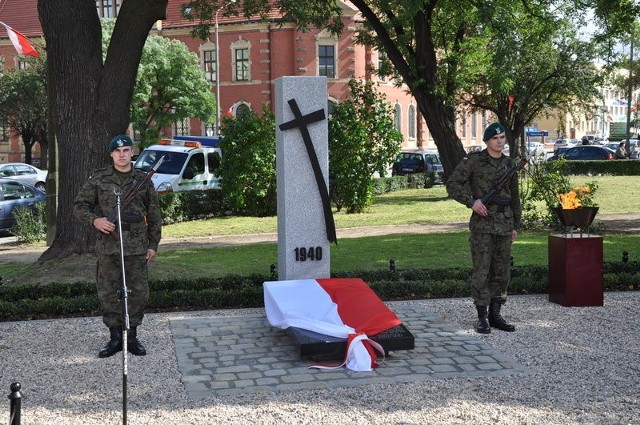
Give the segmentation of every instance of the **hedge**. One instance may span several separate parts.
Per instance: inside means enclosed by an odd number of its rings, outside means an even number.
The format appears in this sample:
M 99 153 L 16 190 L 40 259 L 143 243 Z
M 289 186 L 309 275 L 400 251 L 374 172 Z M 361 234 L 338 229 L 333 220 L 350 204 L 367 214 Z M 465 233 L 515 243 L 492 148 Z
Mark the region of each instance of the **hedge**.
M 180 278 L 150 281 L 150 296 L 148 310 L 159 312 L 259 307 L 263 306 L 263 283 L 274 278 L 256 274 L 248 276 L 231 275 L 216 279 L 204 278 L 189 280 Z M 0 285 L 0 321 L 9 321 L 101 315 L 94 282 L 70 283 Z M 377 270 L 334 274 L 333 277 L 360 277 L 385 301 L 457 297 L 468 297 L 471 268 L 447 268 L 439 269 Z M 512 277 L 509 294 L 547 294 L 548 270 L 547 266 L 514 266 L 512 270 Z M 640 286 L 640 261 L 626 263 L 620 262 L 604 262 L 604 286 L 607 291 L 639 290 Z

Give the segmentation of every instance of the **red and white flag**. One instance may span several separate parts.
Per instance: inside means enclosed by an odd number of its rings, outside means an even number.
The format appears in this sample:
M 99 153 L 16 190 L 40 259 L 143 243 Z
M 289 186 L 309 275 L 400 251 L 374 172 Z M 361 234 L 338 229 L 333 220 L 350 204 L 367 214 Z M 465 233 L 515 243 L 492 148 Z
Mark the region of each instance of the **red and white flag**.
M 346 355 L 343 364 L 333 366 L 317 365 L 311 366 L 321 368 L 334 368 L 344 366 L 355 371 L 369 371 L 378 366 L 378 353 L 384 356 L 384 350 L 379 344 L 367 338 L 401 324 L 399 319 L 360 278 L 345 278 L 341 279 L 312 279 L 264 282 L 265 311 L 270 324 L 275 327 L 285 329 L 291 326 L 309 330 L 320 334 L 347 339 Z
M 0 21 L 0 22 L 5 28 L 8 34 L 8 36 L 18 53 L 18 54 L 27 55 L 38 58 L 40 57 L 37 51 L 33 47 L 25 36 L 19 32 L 13 29 L 4 23 Z

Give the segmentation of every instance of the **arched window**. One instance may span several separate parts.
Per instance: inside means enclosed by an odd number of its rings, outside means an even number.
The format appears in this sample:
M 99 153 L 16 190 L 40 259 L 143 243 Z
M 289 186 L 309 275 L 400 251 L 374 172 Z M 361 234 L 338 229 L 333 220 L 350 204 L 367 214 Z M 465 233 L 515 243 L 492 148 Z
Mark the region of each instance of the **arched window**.
M 236 117 L 240 117 L 247 114 L 251 111 L 251 109 L 249 105 L 245 103 L 241 103 L 236 107 L 235 111 L 235 115 Z
M 397 102 L 394 108 L 394 126 L 397 131 L 401 132 L 401 114 L 402 116 L 401 107 Z
M 408 137 L 411 138 L 415 138 L 416 136 L 416 111 L 415 107 L 412 103 L 408 109 Z

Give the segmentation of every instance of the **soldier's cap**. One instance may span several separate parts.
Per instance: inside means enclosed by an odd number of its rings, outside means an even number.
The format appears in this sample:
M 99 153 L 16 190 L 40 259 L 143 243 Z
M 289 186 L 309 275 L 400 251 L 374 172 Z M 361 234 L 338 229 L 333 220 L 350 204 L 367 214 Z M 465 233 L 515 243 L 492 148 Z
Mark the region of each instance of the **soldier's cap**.
M 133 145 L 132 141 L 130 137 L 126 135 L 117 135 L 110 140 L 109 145 L 109 153 L 113 152 L 116 148 L 128 146 L 132 146 Z
M 483 135 L 483 141 L 486 141 L 485 142 L 495 136 L 501 134 L 505 132 L 505 129 L 503 125 L 499 123 L 493 123 L 486 127 L 486 128 Z

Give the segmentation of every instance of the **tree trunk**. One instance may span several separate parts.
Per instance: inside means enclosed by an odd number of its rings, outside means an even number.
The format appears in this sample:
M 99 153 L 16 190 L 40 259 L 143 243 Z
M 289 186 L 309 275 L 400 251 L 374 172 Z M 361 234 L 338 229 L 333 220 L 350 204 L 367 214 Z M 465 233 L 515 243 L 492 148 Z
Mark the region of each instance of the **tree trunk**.
M 103 67 L 101 44 L 101 27 L 95 3 L 84 0 L 38 0 L 38 11 L 47 47 L 49 67 L 49 84 L 55 95 L 51 98 L 56 103 L 50 106 L 58 150 L 58 210 L 56 216 L 56 230 L 53 242 L 40 258 L 39 262 L 94 251 L 95 233 L 88 225 L 79 223 L 72 215 L 73 202 L 81 187 L 94 170 L 110 166 L 111 162 L 107 152 L 107 144 L 111 137 L 126 131 L 129 123 L 129 109 L 138 66 L 144 43 L 153 24 L 158 20 L 166 17 L 167 0 L 126 0 L 122 5 L 105 62 Z

